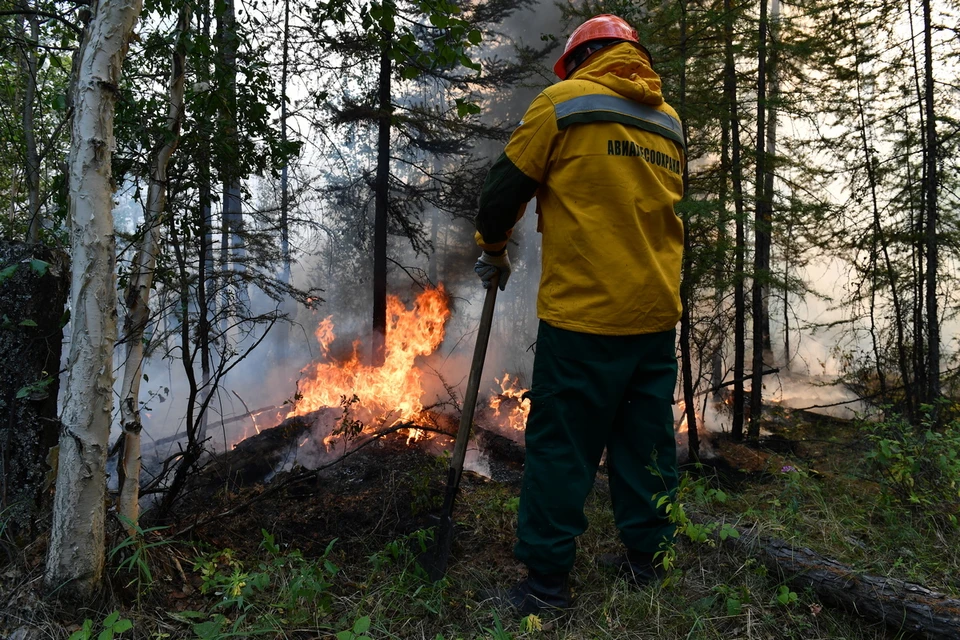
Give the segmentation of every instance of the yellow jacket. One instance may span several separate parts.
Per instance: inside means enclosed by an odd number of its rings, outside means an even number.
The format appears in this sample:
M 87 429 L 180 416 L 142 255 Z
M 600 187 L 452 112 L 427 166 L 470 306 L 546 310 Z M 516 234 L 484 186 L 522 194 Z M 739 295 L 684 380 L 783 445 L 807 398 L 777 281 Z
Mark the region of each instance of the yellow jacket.
M 593 334 L 628 335 L 664 331 L 675 327 L 681 312 L 679 290 L 684 228 L 673 207 L 682 197 L 682 171 L 685 160 L 682 127 L 675 111 L 662 100 L 660 77 L 653 71 L 645 55 L 627 42 L 596 51 L 567 79 L 544 90 L 530 105 L 521 123 L 486 178 L 476 221 L 478 244 L 486 251 L 502 250 L 527 202 L 537 195 L 538 228 L 543 234 L 542 271 L 538 299 L 538 316 L 554 327 Z

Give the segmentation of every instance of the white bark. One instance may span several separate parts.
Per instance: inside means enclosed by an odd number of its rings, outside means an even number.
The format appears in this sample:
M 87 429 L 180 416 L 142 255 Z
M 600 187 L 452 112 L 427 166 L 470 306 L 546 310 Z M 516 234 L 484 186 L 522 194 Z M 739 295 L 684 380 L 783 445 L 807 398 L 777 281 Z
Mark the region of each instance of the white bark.
M 80 49 L 69 167 L 72 264 L 71 300 L 72 320 L 71 345 L 63 410 L 53 520 L 44 579 L 48 589 L 57 589 L 57 596 L 88 600 L 101 580 L 104 562 L 106 475 L 105 469 L 112 408 L 112 356 L 116 333 L 115 245 L 112 209 L 111 158 L 115 142 L 113 132 L 114 113 L 120 75 L 128 41 L 142 6 L 141 0 L 99 0 L 93 8 L 95 13 Z
M 144 353 L 143 335 L 150 316 L 149 301 L 157 257 L 162 237 L 161 232 L 167 197 L 167 169 L 170 159 L 178 144 L 183 110 L 185 75 L 185 53 L 182 42 L 189 25 L 189 6 L 182 4 L 177 27 L 181 41 L 174 50 L 168 94 L 169 98 L 166 132 L 153 159 L 144 218 L 144 233 L 133 262 L 126 294 L 127 313 L 124 332 L 126 352 L 120 398 L 120 407 L 123 443 L 120 464 L 120 493 L 117 510 L 128 520 L 124 523 L 130 536 L 135 533 L 139 514 L 139 488 L 141 465 L 141 436 L 142 426 L 139 410 L 139 393 Z

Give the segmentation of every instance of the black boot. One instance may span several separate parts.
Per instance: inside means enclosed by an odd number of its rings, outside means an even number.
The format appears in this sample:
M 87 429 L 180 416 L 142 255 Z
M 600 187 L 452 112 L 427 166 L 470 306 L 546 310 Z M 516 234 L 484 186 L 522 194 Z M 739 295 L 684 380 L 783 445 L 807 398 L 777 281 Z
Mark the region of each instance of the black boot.
M 653 553 L 628 550 L 626 554 L 603 554 L 597 559 L 597 563 L 601 568 L 615 571 L 621 577 L 639 589 L 661 581 L 664 577 L 664 572 L 660 563 L 655 561 Z
M 546 611 L 557 611 L 569 608 L 572 604 L 572 597 L 569 589 L 567 573 L 549 574 L 543 574 L 530 570 L 526 579 L 509 589 L 497 589 L 481 592 L 478 599 L 499 606 L 513 608 L 523 615 L 540 614 Z

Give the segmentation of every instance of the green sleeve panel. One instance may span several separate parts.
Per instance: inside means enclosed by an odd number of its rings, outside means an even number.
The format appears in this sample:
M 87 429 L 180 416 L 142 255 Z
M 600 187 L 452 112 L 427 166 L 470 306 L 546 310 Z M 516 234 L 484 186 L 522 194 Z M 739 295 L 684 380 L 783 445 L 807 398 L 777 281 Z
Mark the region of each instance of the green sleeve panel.
M 509 232 L 515 225 L 525 205 L 534 195 L 538 187 L 539 183 L 522 172 L 505 153 L 502 153 L 488 173 L 481 193 L 479 211 L 475 221 L 479 234 L 478 243 L 482 245 L 505 245 Z M 498 247 L 486 247 L 494 250 Z

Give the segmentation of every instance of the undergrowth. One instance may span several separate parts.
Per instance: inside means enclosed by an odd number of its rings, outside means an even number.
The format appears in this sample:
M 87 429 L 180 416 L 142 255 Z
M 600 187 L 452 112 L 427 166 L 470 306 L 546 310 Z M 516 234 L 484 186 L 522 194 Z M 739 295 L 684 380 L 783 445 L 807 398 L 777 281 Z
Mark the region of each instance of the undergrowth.
M 308 556 L 263 527 L 258 549 L 204 548 L 203 544 L 165 539 L 166 530 L 145 530 L 115 546 L 112 571 L 139 595 L 110 605 L 72 629 L 72 640 L 91 638 L 214 639 L 244 637 L 356 640 L 401 639 L 451 640 L 712 639 L 743 638 L 880 640 L 899 636 L 882 626 L 826 607 L 813 592 L 797 588 L 736 545 L 740 530 L 783 539 L 866 572 L 920 582 L 936 590 L 957 594 L 960 566 L 951 519 L 923 518 L 923 509 L 908 510 L 876 474 L 880 460 L 862 455 L 839 471 L 819 471 L 810 460 L 770 456 L 767 469 L 738 477 L 720 476 L 703 466 L 684 473 L 676 496 L 661 498 L 677 528 L 677 538 L 659 556 L 668 572 L 664 583 L 639 590 L 597 567 L 599 555 L 620 550 L 606 486 L 599 481 L 585 508 L 591 526 L 578 542 L 578 558 L 571 577 L 576 607 L 566 614 L 521 617 L 497 609 L 479 597 L 484 589 L 509 586 L 523 577 L 523 568 L 512 558 L 518 487 L 491 482 L 467 482 L 458 504 L 455 542 L 447 577 L 431 582 L 416 560 L 432 544 L 432 530 L 420 529 L 387 542 L 362 539 L 327 541 Z M 159 572 L 153 568 L 175 551 L 185 568 L 173 581 L 195 587 L 182 606 L 158 596 Z M 443 470 L 431 460 L 399 484 L 421 508 L 430 508 L 433 492 L 426 478 Z M 892 433 L 880 425 L 867 451 L 881 448 Z M 914 491 L 922 490 L 922 481 L 915 475 Z M 914 451 L 907 443 L 899 451 Z

